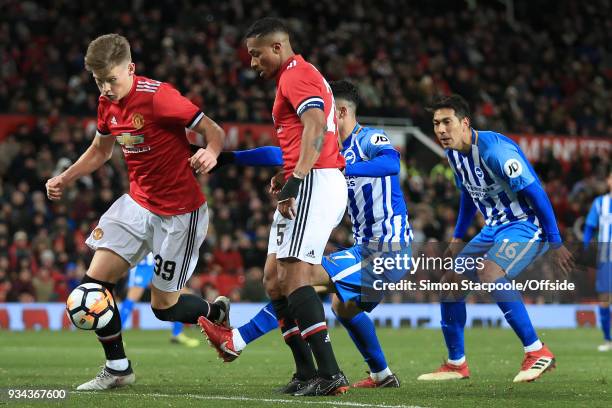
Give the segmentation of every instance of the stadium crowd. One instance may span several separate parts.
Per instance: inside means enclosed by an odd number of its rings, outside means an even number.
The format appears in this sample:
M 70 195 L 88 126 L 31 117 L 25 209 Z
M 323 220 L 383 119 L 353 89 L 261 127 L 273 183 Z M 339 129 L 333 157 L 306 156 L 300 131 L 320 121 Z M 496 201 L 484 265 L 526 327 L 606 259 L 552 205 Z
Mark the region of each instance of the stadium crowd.
M 173 83 L 217 121 L 268 122 L 274 91 L 272 83 L 264 87 L 249 66 L 249 57 L 241 40 L 249 23 L 264 15 L 280 15 L 286 18 L 295 33 L 294 45 L 330 80 L 349 78 L 357 83 L 363 97 L 362 115 L 408 117 L 420 125 L 431 122 L 424 108 L 435 93 L 453 91 L 466 97 L 473 107 L 477 126 L 506 132 L 605 135 L 612 134 L 612 110 L 610 92 L 612 82 L 611 23 L 612 6 L 608 0 L 551 2 L 543 0 L 515 3 L 515 18 L 509 20 L 502 2 L 427 2 L 348 0 L 322 0 L 314 4 L 297 0 L 236 0 L 225 2 L 200 2 L 193 0 L 147 2 L 139 0 L 108 5 L 96 1 L 84 7 L 78 2 L 59 0 L 52 3 L 10 0 L 0 4 L 0 110 L 54 116 L 61 114 L 90 115 L 96 111 L 96 91 L 93 81 L 83 69 L 83 58 L 88 42 L 111 27 L 131 40 L 133 58 L 140 73 Z
M 90 177 L 80 180 L 61 203 L 50 203 L 43 194 L 45 181 L 76 160 L 90 143 L 93 132 L 71 116 L 95 116 L 98 92 L 89 74 L 83 70 L 83 54 L 90 39 L 111 27 L 129 38 L 138 73 L 173 83 L 216 121 L 269 122 L 274 88 L 257 80 L 241 41 L 244 29 L 252 20 L 265 15 L 287 15 L 300 51 L 330 79 L 351 78 L 359 87 L 362 97 L 361 115 L 410 118 L 423 129 L 430 129 L 431 120 L 424 108 L 436 93 L 460 92 L 472 103 L 475 127 L 510 132 L 612 135 L 610 27 L 610 1 L 567 1 L 543 14 L 529 13 L 525 4 L 517 3 L 515 22 L 508 21 L 504 10 L 495 6 L 470 9 L 461 2 L 453 2 L 444 13 L 434 12 L 434 5 L 386 0 L 381 2 L 324 0 L 317 3 L 261 1 L 200 2 L 192 1 L 126 2 L 109 7 L 97 1 L 84 8 L 77 2 L 59 0 L 44 6 L 30 1 L 4 1 L 0 6 L 0 113 L 31 113 L 41 118 L 33 128 L 22 126 L 0 144 L 0 301 L 63 301 L 84 275 L 92 253 L 83 242 L 103 212 L 129 187 L 121 153 L 118 149 L 109 163 Z M 275 170 L 230 167 L 199 177 L 211 210 L 211 223 L 192 285 L 210 298 L 220 291 L 236 300 L 262 301 L 266 298 L 261 283 L 270 223 L 276 202 L 264 190 Z M 446 162 L 427 169 L 408 152 L 404 152 L 401 177 L 416 242 L 446 241 L 451 237 L 458 197 Z M 554 204 L 563 235 L 570 241 L 578 241 L 582 221 L 594 195 L 605 191 L 604 175 L 610 159 L 596 157 L 586 161 L 577 156 L 564 168 L 548 153 L 535 166 Z M 349 220 L 333 234 L 330 247 L 351 245 Z M 393 297 L 392 301 L 433 301 L 436 294 L 414 294 Z M 531 0 L 531 7 L 544 7 L 544 1 Z M 240 148 L 255 147 L 248 140 Z M 266 144 L 265 134 L 257 144 Z

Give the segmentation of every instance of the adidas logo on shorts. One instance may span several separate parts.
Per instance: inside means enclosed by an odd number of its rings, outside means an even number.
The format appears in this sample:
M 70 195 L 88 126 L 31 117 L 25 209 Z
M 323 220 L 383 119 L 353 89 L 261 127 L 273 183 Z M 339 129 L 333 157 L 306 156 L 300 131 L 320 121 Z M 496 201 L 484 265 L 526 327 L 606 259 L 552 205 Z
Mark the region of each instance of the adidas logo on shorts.
M 307 252 L 305 256 L 307 257 L 314 258 L 315 258 L 314 250 L 309 250 L 311 251 Z

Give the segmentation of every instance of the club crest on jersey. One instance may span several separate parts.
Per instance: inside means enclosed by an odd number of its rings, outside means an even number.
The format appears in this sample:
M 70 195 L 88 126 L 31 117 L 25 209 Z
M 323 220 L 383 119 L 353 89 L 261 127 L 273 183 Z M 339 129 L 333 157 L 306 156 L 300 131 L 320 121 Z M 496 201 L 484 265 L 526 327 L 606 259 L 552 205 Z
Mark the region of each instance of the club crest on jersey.
M 117 125 L 117 121 L 114 115 L 113 117 L 112 115 L 111 124 L 116 126 Z
M 343 154 L 347 164 L 354 164 L 356 160 L 356 155 L 352 150 L 348 150 Z
M 103 237 L 104 233 L 103 230 L 99 227 L 97 227 L 93 230 L 92 235 L 92 236 L 95 240 L 99 240 Z
M 503 166 L 504 171 L 506 175 L 510 178 L 514 178 L 519 177 L 522 173 L 523 169 L 521 164 L 519 160 L 513 158 L 506 161 Z
M 132 117 L 132 125 L 136 130 L 141 129 L 144 125 L 144 118 L 142 114 L 138 113 L 134 113 Z
M 370 137 L 370 142 L 375 145 L 385 145 L 390 144 L 390 140 L 389 139 L 386 135 L 378 133 L 374 134 Z
M 484 174 L 481 168 L 479 167 L 475 167 L 474 171 L 477 177 L 480 179 L 484 178 Z

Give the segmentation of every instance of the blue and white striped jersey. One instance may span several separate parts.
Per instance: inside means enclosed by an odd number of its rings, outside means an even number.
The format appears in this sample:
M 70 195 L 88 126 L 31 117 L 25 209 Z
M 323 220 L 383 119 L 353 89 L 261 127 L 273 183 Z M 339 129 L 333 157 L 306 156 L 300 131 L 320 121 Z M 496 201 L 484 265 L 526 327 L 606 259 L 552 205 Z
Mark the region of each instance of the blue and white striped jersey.
M 480 131 L 472 130 L 472 142 L 471 149 L 467 154 L 447 148 L 446 152 L 449 163 L 455 174 L 455 180 L 458 188 L 463 189 L 471 196 L 476 206 L 485 218 L 486 224 L 490 226 L 500 225 L 515 221 L 528 221 L 540 227 L 540 223 L 534 210 L 527 200 L 516 194 L 534 182 L 540 182 L 532 167 L 519 147 L 515 142 L 503 135 L 492 131 Z
M 412 238 L 412 234 L 408 220 L 408 214 L 399 180 L 398 175 L 381 177 L 364 177 L 346 176 L 348 191 L 348 210 L 353 226 L 353 233 L 356 244 L 366 244 L 371 242 L 386 243 L 409 243 Z M 357 124 L 348 138 L 343 142 L 342 153 L 348 165 L 373 159 L 383 149 L 394 149 L 383 130 L 363 127 Z
M 591 227 L 598 229 L 599 255 L 599 262 L 612 262 L 612 192 L 595 198 L 586 219 L 586 224 Z

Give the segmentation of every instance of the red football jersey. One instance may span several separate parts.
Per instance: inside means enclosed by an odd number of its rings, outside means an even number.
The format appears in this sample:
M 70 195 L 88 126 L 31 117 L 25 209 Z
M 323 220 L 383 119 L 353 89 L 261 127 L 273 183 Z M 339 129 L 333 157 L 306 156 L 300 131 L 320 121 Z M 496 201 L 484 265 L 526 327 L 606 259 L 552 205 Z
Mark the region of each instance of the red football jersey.
M 130 184 L 130 196 L 140 205 L 158 215 L 176 215 L 191 212 L 198 208 L 206 201 L 188 161 L 191 153 L 184 129 L 197 125 L 204 115 L 200 109 L 169 84 L 135 75 L 132 88 L 128 94 L 118 101 L 112 101 L 106 97 L 100 95 L 98 109 L 98 134 L 104 137 L 114 137 L 121 145 L 127 165 Z
M 327 128 L 321 153 L 313 168 L 343 168 L 345 164 L 344 157 L 340 154 L 338 144 L 337 123 L 335 113 L 335 104 L 330 86 L 318 70 L 299 55 L 294 55 L 280 69 L 277 79 L 277 89 L 272 114 L 276 132 L 283 155 L 285 175 L 287 179 L 292 173 L 299 158 L 303 127 L 300 118 L 302 113 L 311 108 L 319 108 L 323 110 L 327 119 Z

